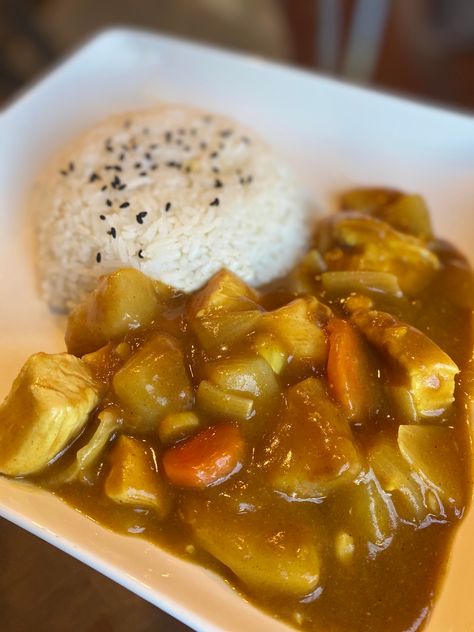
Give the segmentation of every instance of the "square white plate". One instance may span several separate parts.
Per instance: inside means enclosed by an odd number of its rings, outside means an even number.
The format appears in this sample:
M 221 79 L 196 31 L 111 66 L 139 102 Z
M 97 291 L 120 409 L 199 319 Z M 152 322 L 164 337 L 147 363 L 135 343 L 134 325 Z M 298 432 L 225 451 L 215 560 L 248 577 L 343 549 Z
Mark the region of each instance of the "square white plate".
M 293 164 L 322 208 L 328 208 L 334 191 L 359 183 L 387 185 L 423 193 L 433 212 L 436 231 L 454 242 L 471 256 L 474 250 L 474 119 L 382 95 L 255 59 L 143 32 L 118 29 L 100 34 L 0 114 L 0 397 L 7 393 L 11 382 L 27 356 L 34 351 L 63 351 L 62 326 L 38 298 L 35 283 L 31 221 L 24 200 L 35 174 L 59 146 L 112 112 L 148 106 L 160 100 L 193 104 L 232 116 L 252 126 Z M 120 536 L 104 529 L 48 494 L 0 477 L 0 514 L 85 562 L 198 630 L 236 632 L 246 630 L 275 631 L 288 629 L 246 603 L 215 575 L 171 556 L 139 538 Z M 428 628 L 429 632 L 474 632 L 472 589 L 474 585 L 474 515 L 472 511 L 458 534 L 447 580 Z

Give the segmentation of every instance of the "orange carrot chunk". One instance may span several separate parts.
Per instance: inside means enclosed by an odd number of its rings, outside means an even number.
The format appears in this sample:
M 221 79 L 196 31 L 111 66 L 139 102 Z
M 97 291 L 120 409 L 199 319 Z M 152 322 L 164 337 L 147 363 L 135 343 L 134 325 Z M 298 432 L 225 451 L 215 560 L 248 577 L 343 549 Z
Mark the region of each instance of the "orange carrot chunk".
M 352 421 L 364 421 L 376 410 L 378 398 L 378 388 L 375 368 L 364 341 L 358 331 L 347 321 L 337 318 L 332 318 L 328 324 L 329 342 L 329 351 L 327 365 L 328 388 L 331 395 L 342 407 L 348 418 Z
M 163 455 L 163 465 L 166 475 L 172 483 L 178 486 L 203 489 L 226 477 L 234 471 L 240 463 L 244 452 L 244 441 L 237 427 L 230 423 L 224 423 L 205 429 L 186 441 L 170 448 Z

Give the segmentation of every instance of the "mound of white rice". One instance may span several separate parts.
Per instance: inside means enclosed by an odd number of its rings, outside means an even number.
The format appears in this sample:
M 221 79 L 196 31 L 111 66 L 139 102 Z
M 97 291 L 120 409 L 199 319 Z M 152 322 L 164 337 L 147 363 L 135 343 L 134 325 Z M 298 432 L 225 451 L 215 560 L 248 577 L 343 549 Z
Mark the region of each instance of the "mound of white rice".
M 34 205 L 39 215 L 38 230 L 39 260 L 42 290 L 48 303 L 56 309 L 67 309 L 95 285 L 97 277 L 120 267 L 134 267 L 175 287 L 188 291 L 198 288 L 215 272 L 225 266 L 252 285 L 262 284 L 286 273 L 307 245 L 307 210 L 303 195 L 286 167 L 260 139 L 235 121 L 184 106 L 163 105 L 150 110 L 114 116 L 83 135 L 63 151 L 42 176 L 36 188 Z

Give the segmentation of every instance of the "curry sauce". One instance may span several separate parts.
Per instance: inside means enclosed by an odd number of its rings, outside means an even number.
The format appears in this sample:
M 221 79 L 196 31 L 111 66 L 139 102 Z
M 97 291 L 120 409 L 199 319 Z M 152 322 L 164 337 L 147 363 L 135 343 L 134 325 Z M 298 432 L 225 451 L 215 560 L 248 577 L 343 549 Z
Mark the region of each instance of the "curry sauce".
M 97 289 L 70 313 L 66 335 L 69 356 L 57 356 L 58 367 L 65 357 L 80 357 L 81 367 L 74 370 L 78 394 L 88 388 L 88 407 L 75 405 L 74 427 L 52 460 L 45 447 L 44 466 L 29 466 L 27 446 L 7 450 L 8 430 L 0 431 L 0 472 L 25 475 L 110 529 L 146 538 L 184 558 L 214 570 L 258 606 L 295 627 L 316 632 L 396 632 L 421 630 L 428 617 L 444 573 L 452 537 L 469 504 L 471 485 L 468 404 L 471 390 L 473 275 L 464 258 L 448 244 L 433 237 L 427 210 L 421 198 L 389 190 L 366 189 L 348 192 L 341 199 L 341 212 L 320 222 L 312 248 L 286 277 L 256 291 L 224 269 L 193 295 L 182 294 L 133 270 L 120 270 L 102 279 Z M 0 420 L 20 415 L 28 384 L 43 359 L 41 355 L 21 373 L 0 414 Z M 34 433 L 47 435 L 52 422 L 38 396 L 28 405 Z M 65 380 L 72 368 L 60 368 Z M 53 400 L 56 412 L 66 404 Z

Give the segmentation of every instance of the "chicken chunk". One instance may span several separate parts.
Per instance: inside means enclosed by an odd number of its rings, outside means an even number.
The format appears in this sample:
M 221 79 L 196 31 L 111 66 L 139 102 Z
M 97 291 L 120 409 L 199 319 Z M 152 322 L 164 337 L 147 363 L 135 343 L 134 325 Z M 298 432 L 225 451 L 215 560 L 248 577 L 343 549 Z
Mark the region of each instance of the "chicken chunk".
M 388 272 L 397 276 L 402 291 L 409 295 L 415 295 L 429 283 L 433 275 L 440 267 L 439 258 L 424 243 L 421 239 L 398 231 L 385 222 L 375 218 L 354 213 L 345 213 L 332 219 L 332 246 L 325 254 L 325 258 L 331 270 L 343 269 Z
M 116 503 L 148 508 L 154 510 L 159 517 L 164 518 L 168 512 L 170 507 L 169 492 L 165 483 L 156 469 L 155 462 L 150 449 L 144 442 L 122 434 L 114 444 L 110 456 L 111 468 L 105 482 L 105 494 Z
M 23 476 L 40 471 L 74 439 L 86 424 L 90 414 L 99 402 L 101 388 L 100 383 L 95 380 L 85 363 L 74 356 L 66 354 L 49 355 L 44 353 L 38 353 L 28 359 L 14 382 L 10 393 L 0 408 L 0 473 L 12 476 Z
M 352 481 L 361 471 L 361 463 L 348 422 L 340 410 L 329 398 L 321 381 L 315 378 L 309 378 L 291 387 L 287 393 L 287 407 L 265 446 L 263 466 L 267 469 L 271 485 L 277 490 L 295 498 L 316 498 L 325 496 L 338 486 Z
M 432 416 L 440 413 L 446 409 L 454 400 L 455 377 L 459 370 L 457 366 L 445 352 L 429 338 L 416 328 L 400 321 L 393 316 L 385 312 L 374 310 L 358 310 L 351 316 L 351 320 L 357 325 L 371 343 L 387 356 L 402 373 L 404 381 L 412 396 L 417 413 L 422 416 Z

